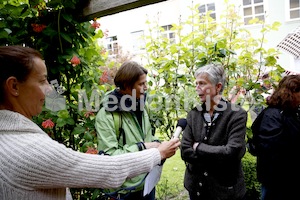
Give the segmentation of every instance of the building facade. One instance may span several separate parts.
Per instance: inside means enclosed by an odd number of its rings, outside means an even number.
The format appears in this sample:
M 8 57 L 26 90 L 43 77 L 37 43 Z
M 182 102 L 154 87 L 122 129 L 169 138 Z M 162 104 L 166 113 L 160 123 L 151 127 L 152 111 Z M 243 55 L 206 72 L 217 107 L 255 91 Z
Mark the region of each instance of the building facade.
M 175 34 L 170 30 L 173 24 L 178 24 L 179 18 L 184 21 L 191 13 L 190 6 L 198 5 L 199 15 L 204 14 L 209 11 L 211 17 L 217 21 L 220 20 L 220 15 L 226 8 L 223 0 L 167 0 L 162 2 L 110 15 L 100 18 L 99 21 L 103 30 L 107 30 L 107 36 L 101 41 L 104 45 L 111 56 L 117 55 L 120 51 L 124 52 L 128 52 L 132 55 L 134 60 L 142 63 L 146 60 L 141 55 L 145 54 L 145 44 L 141 36 L 145 35 L 149 29 L 148 25 L 146 21 L 159 19 L 159 25 L 164 29 L 164 36 L 169 38 L 171 41 L 176 42 Z M 267 48 L 278 48 L 278 46 L 286 37 L 290 33 L 295 31 L 300 25 L 300 0 L 234 0 L 230 3 L 235 4 L 244 23 L 243 27 L 249 30 L 254 38 L 260 38 L 261 25 L 254 25 L 249 23 L 250 19 L 257 18 L 266 22 L 266 24 L 270 24 L 274 22 L 280 22 L 281 24 L 278 31 L 273 31 L 267 35 L 267 42 L 264 47 Z M 300 72 L 300 64 L 299 59 L 283 48 L 279 48 L 282 53 L 279 57 L 278 62 L 282 67 L 289 71 Z

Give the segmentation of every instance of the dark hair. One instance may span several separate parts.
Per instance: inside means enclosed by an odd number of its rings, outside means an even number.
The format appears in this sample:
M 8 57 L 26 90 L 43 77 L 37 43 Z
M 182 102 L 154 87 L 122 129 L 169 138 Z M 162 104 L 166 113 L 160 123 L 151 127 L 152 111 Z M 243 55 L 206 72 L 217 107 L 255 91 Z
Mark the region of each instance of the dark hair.
M 139 78 L 141 75 L 146 74 L 148 73 L 147 69 L 146 69 L 136 62 L 134 61 L 125 61 L 118 70 L 115 76 L 114 81 L 115 85 L 121 89 L 122 90 L 123 90 L 129 87 L 130 88 L 132 89 L 135 83 Z
M 17 78 L 18 81 L 26 81 L 33 67 L 33 59 L 36 57 L 43 59 L 41 53 L 34 49 L 33 48 L 14 45 L 12 46 L 0 46 L 0 103 L 3 103 L 4 99 L 4 86 L 5 82 L 8 78 L 12 76 Z
M 294 93 L 300 92 L 300 75 L 289 75 L 285 77 L 279 82 L 278 86 L 275 90 L 270 98 L 267 102 L 268 105 L 273 106 L 279 107 L 283 109 L 293 109 L 298 107 L 300 105 L 296 105 L 295 101 L 294 100 Z

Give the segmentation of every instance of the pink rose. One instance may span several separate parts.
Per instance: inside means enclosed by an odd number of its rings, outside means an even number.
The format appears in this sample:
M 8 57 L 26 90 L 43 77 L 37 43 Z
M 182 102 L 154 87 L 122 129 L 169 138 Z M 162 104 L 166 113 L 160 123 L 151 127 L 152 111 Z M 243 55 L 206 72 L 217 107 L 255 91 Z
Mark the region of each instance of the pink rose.
M 96 149 L 92 147 L 88 147 L 88 150 L 84 153 L 91 154 L 98 154 L 98 153 L 97 149 Z
M 96 19 L 94 19 L 92 25 L 90 25 L 96 29 L 100 27 L 100 23 L 97 22 Z
M 52 129 L 54 126 L 55 125 L 53 121 L 51 120 L 53 119 L 49 119 L 45 120 L 43 123 L 42 121 L 42 125 L 44 128 L 48 128 Z
M 80 64 L 80 59 L 76 56 L 74 55 L 71 60 L 72 61 L 70 61 L 73 67 L 78 66 L 76 65 Z

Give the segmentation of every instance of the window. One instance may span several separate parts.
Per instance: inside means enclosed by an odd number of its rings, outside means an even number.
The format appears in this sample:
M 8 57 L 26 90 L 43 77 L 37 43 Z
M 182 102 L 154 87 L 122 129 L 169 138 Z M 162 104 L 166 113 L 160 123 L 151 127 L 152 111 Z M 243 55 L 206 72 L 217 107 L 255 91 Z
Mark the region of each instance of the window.
M 300 17 L 300 0 L 288 0 L 289 2 L 289 19 L 299 19 Z
M 162 32 L 162 36 L 168 39 L 169 39 L 170 43 L 170 44 L 174 44 L 176 42 L 175 37 L 175 32 L 171 30 L 173 26 L 171 25 L 164 25 L 166 26 L 162 26 L 162 27 L 164 31 Z
M 257 18 L 262 21 L 265 21 L 265 11 L 264 4 L 263 0 L 243 0 L 243 9 L 244 23 L 245 25 L 249 25 L 250 24 L 249 21 L 255 18 Z
M 109 55 L 117 55 L 118 53 L 118 45 L 117 36 L 113 36 L 111 37 L 107 37 L 106 40 L 106 48 L 108 52 Z
M 142 31 L 139 31 L 131 32 L 131 36 L 133 47 L 133 51 L 138 51 L 145 50 L 145 42 L 143 38 L 144 34 L 144 31 L 140 30 Z
M 214 19 L 215 20 L 216 20 L 216 16 L 215 3 L 208 3 L 210 4 L 205 4 L 198 7 L 198 8 L 200 15 L 201 16 L 207 15 L 205 14 L 208 12 L 210 12 L 210 17 Z

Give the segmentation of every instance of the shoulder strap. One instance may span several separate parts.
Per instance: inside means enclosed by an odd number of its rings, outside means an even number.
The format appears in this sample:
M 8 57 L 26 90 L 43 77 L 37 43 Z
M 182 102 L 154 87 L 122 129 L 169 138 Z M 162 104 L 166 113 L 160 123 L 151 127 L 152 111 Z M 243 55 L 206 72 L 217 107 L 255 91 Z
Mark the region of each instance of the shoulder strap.
M 123 128 L 122 127 L 122 114 L 118 112 L 112 112 L 112 114 L 114 122 L 115 128 L 117 138 L 118 142 L 121 136 L 122 133 L 123 136 L 123 146 L 126 142 L 126 140 Z
M 121 118 L 118 112 L 112 112 L 114 122 L 116 134 L 118 141 L 120 137 L 121 122 Z

